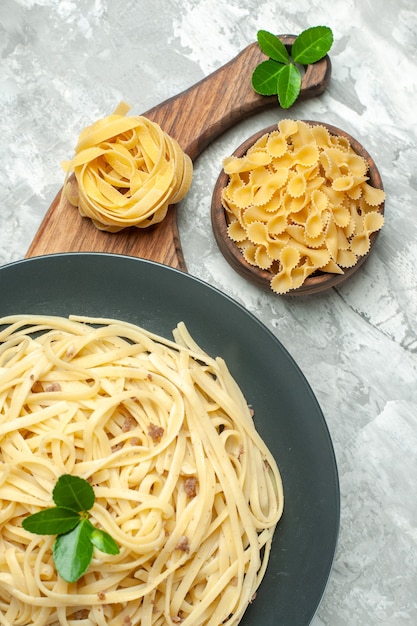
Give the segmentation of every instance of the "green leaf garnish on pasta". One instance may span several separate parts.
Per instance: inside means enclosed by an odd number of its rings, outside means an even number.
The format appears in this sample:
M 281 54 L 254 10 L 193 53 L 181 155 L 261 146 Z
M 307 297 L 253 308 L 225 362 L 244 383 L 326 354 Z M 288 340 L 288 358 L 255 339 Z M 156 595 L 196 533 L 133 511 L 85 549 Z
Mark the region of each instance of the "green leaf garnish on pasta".
M 52 492 L 52 496 L 56 506 L 44 509 L 25 518 L 22 523 L 24 529 L 35 534 L 48 535 L 56 535 L 53 547 L 53 557 L 56 568 L 61 577 L 68 582 L 75 582 L 86 572 L 92 560 L 94 547 L 103 552 L 114 555 L 119 553 L 119 547 L 112 537 L 103 530 L 95 528 L 88 518 L 88 511 L 93 507 L 95 500 L 94 490 L 88 482 L 80 477 L 66 474 L 59 478 Z
M 90 532 L 87 525 L 88 519 L 82 519 L 78 525 L 69 533 L 58 535 L 54 543 L 53 550 L 53 556 L 56 567 L 62 578 L 68 582 L 75 582 L 85 573 L 89 566 L 93 556 L 94 547 L 90 540 Z
M 94 490 L 88 482 L 80 477 L 66 474 L 59 478 L 52 492 L 53 499 L 56 505 L 69 508 L 79 512 L 91 509 L 94 504 L 95 500 Z
M 93 545 L 101 551 L 106 553 L 115 555 L 119 553 L 119 548 L 117 544 L 110 534 L 100 529 L 95 528 L 89 521 L 90 540 Z
M 64 507 L 57 506 L 42 510 L 24 519 L 22 523 L 24 529 L 35 534 L 48 535 L 56 535 L 68 532 L 74 528 L 80 521 L 80 516 L 78 512 Z

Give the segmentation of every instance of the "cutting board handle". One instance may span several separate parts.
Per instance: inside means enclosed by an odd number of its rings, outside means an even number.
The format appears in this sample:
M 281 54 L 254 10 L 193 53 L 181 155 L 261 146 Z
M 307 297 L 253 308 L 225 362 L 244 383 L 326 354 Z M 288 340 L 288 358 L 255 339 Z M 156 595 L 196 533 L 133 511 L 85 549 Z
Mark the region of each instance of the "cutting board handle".
M 194 160 L 211 142 L 229 128 L 250 115 L 278 104 L 277 96 L 262 97 L 254 91 L 251 85 L 251 76 L 256 66 L 266 58 L 256 42 L 248 46 L 232 60 L 193 86 L 142 114 L 160 125 L 163 130 L 178 141 L 183 150 Z M 178 231 L 176 207 L 171 207 L 163 221 L 147 229 L 129 228 L 114 234 L 97 230 L 89 219 L 81 217 L 76 209 L 69 204 L 61 190 L 54 199 L 27 253 L 26 257 L 65 252 L 103 252 L 128 255 L 152 260 L 186 271 L 186 267 Z M 320 61 L 305 68 L 301 87 L 300 100 L 318 95 L 326 89 L 331 75 L 331 60 L 326 56 Z M 280 38 L 286 47 L 291 45 L 296 37 L 283 34 Z
M 179 141 L 182 148 L 193 160 L 216 138 L 226 130 L 250 115 L 273 106 L 278 106 L 277 96 L 261 96 L 254 91 L 251 85 L 252 72 L 258 64 L 266 58 L 255 41 L 229 62 L 190 88 L 147 111 L 144 115 L 156 122 L 169 134 Z M 306 99 L 320 94 L 325 90 L 330 79 L 331 71 L 330 57 L 326 56 L 320 62 L 307 66 L 302 81 L 300 99 Z M 288 47 L 293 43 L 295 36 L 283 35 L 279 38 Z

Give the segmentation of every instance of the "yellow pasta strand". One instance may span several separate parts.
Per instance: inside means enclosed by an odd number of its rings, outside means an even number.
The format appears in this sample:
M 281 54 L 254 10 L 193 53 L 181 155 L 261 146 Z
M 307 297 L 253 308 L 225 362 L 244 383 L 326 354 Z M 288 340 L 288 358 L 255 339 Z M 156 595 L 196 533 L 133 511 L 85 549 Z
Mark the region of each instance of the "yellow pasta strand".
M 113 114 L 99 120 L 81 132 L 73 159 L 62 163 L 63 168 L 68 175 L 64 189 L 69 202 L 78 207 L 80 214 L 90 218 L 98 229 L 115 233 L 127 227 L 144 228 L 164 220 L 170 205 L 180 202 L 189 190 L 192 180 L 193 167 L 190 157 L 182 151 L 177 141 L 164 132 L 158 125 L 142 116 L 125 117 L 130 107 L 125 103 L 121 103 Z M 68 177 L 74 171 L 76 186 Z
M 268 562 L 273 532 L 283 511 L 283 489 L 277 464 L 257 432 L 244 396 L 221 358 L 211 358 L 195 343 L 183 323 L 178 324 L 171 341 L 131 324 L 115 320 L 21 315 L 0 319 L 0 621 L 3 626 L 156 626 L 182 624 L 186 626 L 238 625 L 262 579 Z M 119 556 L 96 552 L 87 572 L 75 583 L 66 583 L 56 572 L 52 557 L 53 537 L 34 535 L 22 529 L 23 518 L 52 504 L 50 493 L 62 472 L 80 476 L 92 482 L 97 500 L 91 510 L 92 523 L 110 533 L 121 547 Z

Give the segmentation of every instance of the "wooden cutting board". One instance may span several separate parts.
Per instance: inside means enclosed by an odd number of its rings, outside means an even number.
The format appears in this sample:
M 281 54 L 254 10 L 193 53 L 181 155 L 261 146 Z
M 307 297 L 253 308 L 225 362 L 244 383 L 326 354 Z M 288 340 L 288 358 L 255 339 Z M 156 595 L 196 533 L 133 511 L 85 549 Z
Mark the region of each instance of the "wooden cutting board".
M 256 42 L 246 47 L 239 55 L 213 73 L 190 88 L 142 114 L 159 125 L 162 129 L 178 141 L 183 150 L 194 160 L 205 149 L 207 145 L 227 129 L 250 115 L 273 106 L 279 107 L 276 95 L 268 97 L 258 95 L 251 87 L 251 78 L 254 68 L 266 58 Z M 65 252 L 102 252 L 128 255 L 152 260 L 186 271 L 177 224 L 177 206 L 171 206 L 166 217 L 162 222 L 147 229 L 128 228 L 118 233 L 109 233 L 97 230 L 88 218 L 81 217 L 78 211 L 66 199 L 61 189 L 46 214 L 28 250 L 26 257 Z M 324 92 L 332 75 L 330 60 L 327 56 L 315 64 L 307 66 L 303 78 L 300 99 L 310 98 Z M 294 40 L 295 36 L 283 35 L 279 38 L 289 47 Z

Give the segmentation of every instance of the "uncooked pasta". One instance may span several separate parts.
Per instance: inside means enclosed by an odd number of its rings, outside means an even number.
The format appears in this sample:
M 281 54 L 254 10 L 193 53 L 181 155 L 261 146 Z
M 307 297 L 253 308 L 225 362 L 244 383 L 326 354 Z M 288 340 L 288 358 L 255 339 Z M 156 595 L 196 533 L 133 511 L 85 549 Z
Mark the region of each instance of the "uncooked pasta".
M 381 208 L 385 199 L 384 191 L 369 184 L 368 165 L 365 159 L 354 151 L 346 137 L 331 134 L 326 127 L 295 120 L 281 120 L 275 130 L 260 137 L 242 157 L 232 156 L 224 158 L 224 171 L 230 178 L 222 193 L 222 202 L 228 221 L 228 235 L 235 243 L 248 263 L 270 272 L 272 291 L 283 294 L 302 286 L 307 278 L 317 271 L 340 274 L 357 263 L 358 259 L 368 253 L 371 243 L 371 235 L 382 228 L 384 219 Z
M 81 131 L 73 159 L 62 164 L 68 175 L 74 171 L 75 181 L 68 176 L 63 191 L 72 205 L 77 206 L 81 215 L 90 218 L 98 229 L 114 233 L 128 227 L 146 228 L 162 221 L 165 217 L 170 205 L 178 203 L 188 193 L 192 180 L 193 167 L 191 159 L 181 148 L 175 139 L 162 130 L 159 125 L 143 116 L 125 116 L 130 107 L 122 101 L 112 115 L 104 117 Z
M 222 357 L 211 358 L 195 342 L 181 321 L 168 340 L 128 322 L 95 318 L 14 315 L 0 320 L 0 626 L 88 626 L 237 625 L 255 595 L 267 567 L 273 534 L 283 510 L 283 490 L 279 471 L 273 456 L 255 428 L 253 413 Z M 52 505 L 52 489 L 62 474 L 80 476 L 92 484 L 96 499 L 90 514 L 93 525 L 111 534 L 121 551 L 114 556 L 96 550 L 87 572 L 72 584 L 62 580 L 54 566 L 52 546 L 55 537 L 33 534 L 21 527 L 24 518 Z

